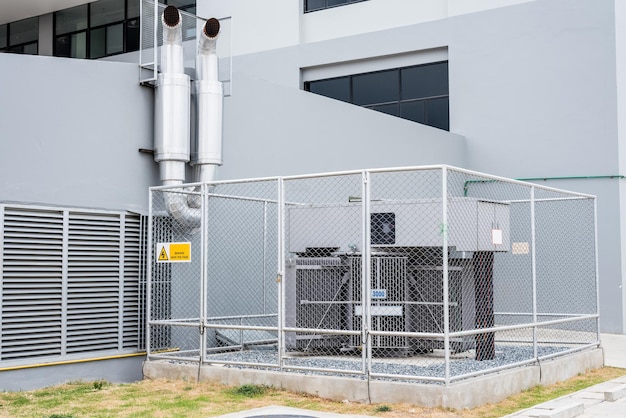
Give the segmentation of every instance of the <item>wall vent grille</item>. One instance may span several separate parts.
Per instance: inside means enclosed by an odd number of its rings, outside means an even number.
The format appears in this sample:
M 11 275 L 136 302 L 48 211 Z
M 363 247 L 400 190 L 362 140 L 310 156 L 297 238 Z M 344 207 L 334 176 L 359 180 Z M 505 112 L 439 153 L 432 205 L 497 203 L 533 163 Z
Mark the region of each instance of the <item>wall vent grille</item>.
M 0 249 L 2 289 L 0 312 L 1 339 L 0 344 L 0 360 L 20 360 L 61 356 L 100 351 L 138 350 L 141 306 L 139 280 L 143 270 L 143 216 L 124 212 L 78 210 L 23 206 L 0 205 Z

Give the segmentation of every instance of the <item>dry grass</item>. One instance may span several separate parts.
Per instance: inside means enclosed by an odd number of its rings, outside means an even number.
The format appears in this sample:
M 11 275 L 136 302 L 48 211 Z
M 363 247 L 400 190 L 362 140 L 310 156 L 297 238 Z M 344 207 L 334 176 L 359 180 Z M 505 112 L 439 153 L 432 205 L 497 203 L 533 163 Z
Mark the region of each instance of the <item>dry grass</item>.
M 233 388 L 211 383 L 191 383 L 180 380 L 173 381 L 165 380 L 144 381 L 132 384 L 115 385 L 104 382 L 76 382 L 29 392 L 0 393 L 0 417 L 33 417 L 56 418 L 91 417 L 208 417 L 272 405 L 277 405 L 338 413 L 376 416 L 388 418 L 409 417 L 431 417 L 435 418 L 452 417 L 499 417 L 598 383 L 626 375 L 626 369 L 605 367 L 576 377 L 564 382 L 546 387 L 538 386 L 493 405 L 486 405 L 472 410 L 454 411 L 437 408 L 423 408 L 404 404 L 382 405 L 370 405 L 345 402 L 333 402 L 306 395 L 292 393 L 271 388 L 249 385 Z

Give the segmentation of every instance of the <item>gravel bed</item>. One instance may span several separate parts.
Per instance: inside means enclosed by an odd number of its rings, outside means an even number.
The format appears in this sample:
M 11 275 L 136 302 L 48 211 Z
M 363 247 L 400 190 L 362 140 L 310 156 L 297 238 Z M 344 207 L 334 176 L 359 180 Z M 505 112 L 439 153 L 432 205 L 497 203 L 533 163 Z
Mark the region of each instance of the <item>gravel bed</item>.
M 372 362 L 372 373 L 398 376 L 395 378 L 385 378 L 385 380 L 407 381 L 401 376 L 408 376 L 428 378 L 443 378 L 445 373 L 445 365 L 442 357 L 435 358 L 420 355 L 392 359 L 380 358 L 374 358 Z M 450 360 L 450 376 L 457 376 L 489 370 L 526 361 L 533 358 L 533 348 L 528 346 L 502 345 L 496 345 L 496 358 L 492 360 L 477 361 L 472 358 L 455 358 Z M 340 376 L 364 379 L 364 375 L 339 373 L 339 369 L 360 372 L 361 368 L 361 358 L 357 356 L 352 357 L 346 356 L 294 356 L 284 358 L 286 366 L 324 369 L 324 371 L 298 370 L 288 369 L 284 371 L 295 373 Z M 278 364 L 278 356 L 276 350 L 247 350 L 209 355 L 208 360 L 218 363 L 225 362 L 233 362 L 250 363 L 245 365 L 227 363 L 225 367 L 240 368 L 249 368 L 267 370 L 276 370 L 276 368 L 261 366 L 261 364 Z M 568 350 L 571 347 L 555 346 L 538 347 L 538 353 L 540 357 Z M 424 380 L 419 383 L 433 383 L 433 381 Z

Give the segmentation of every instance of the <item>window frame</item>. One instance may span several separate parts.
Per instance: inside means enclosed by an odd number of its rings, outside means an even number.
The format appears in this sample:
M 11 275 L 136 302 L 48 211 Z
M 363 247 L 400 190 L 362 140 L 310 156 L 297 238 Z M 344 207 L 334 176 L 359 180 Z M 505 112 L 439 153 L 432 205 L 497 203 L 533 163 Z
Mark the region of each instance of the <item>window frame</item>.
M 304 82 L 304 90 L 309 92 L 349 103 L 358 106 L 377 111 L 429 126 L 449 131 L 450 126 L 449 111 L 449 60 L 441 60 L 439 61 L 407 66 L 390 68 L 373 71 L 352 74 L 315 80 L 311 80 Z M 445 63 L 446 77 L 446 81 L 445 94 L 435 94 L 417 97 L 404 98 L 403 83 L 403 70 L 436 65 L 440 65 Z M 397 94 L 398 100 L 374 102 L 370 103 L 360 104 L 355 103 L 354 83 L 354 79 L 361 76 L 365 76 L 386 73 L 397 72 Z M 315 92 L 311 90 L 311 85 L 317 82 L 330 82 L 348 79 L 348 100 L 343 100 L 330 95 Z M 433 124 L 437 119 L 434 113 L 432 118 L 429 118 L 429 103 L 432 102 L 433 106 L 441 101 L 441 99 L 446 99 L 448 103 L 445 123 Z M 410 105 L 412 104 L 423 104 L 423 113 L 422 117 L 416 117 L 411 118 L 407 115 L 403 116 L 403 105 Z M 443 116 L 439 111 L 436 116 Z
M 0 48 L 0 52 L 15 53 L 31 55 L 38 55 L 39 47 L 38 49 L 39 37 L 39 16 L 32 17 L 0 25 L 6 27 L 6 45 Z M 36 19 L 37 25 L 37 35 L 36 40 L 30 40 L 25 42 L 21 42 L 13 44 L 11 42 L 11 25 L 31 19 L 34 20 Z M 24 48 L 35 45 L 35 53 L 24 52 Z
M 360 2 L 366 1 L 368 0 L 346 0 L 345 3 L 329 5 L 329 0 L 321 0 L 324 2 L 324 6 L 319 7 L 315 8 L 309 8 L 309 0 L 304 0 L 303 7 L 303 13 L 309 13 L 340 7 Z
M 53 56 L 84 59 L 98 59 L 136 51 L 140 48 L 138 44 L 134 50 L 135 45 L 129 45 L 129 24 L 135 20 L 140 20 L 141 16 L 129 16 L 129 3 L 137 0 L 124 0 L 123 11 L 124 19 L 113 21 L 95 26 L 92 26 L 91 9 L 95 2 L 80 5 L 75 7 L 87 6 L 87 23 L 86 28 L 62 33 L 57 33 L 57 13 L 67 9 L 59 10 L 53 14 Z M 60 55 L 58 44 L 61 37 L 71 37 L 85 32 L 85 47 L 84 56 L 71 56 L 71 45 L 70 48 L 70 55 Z M 110 53 L 107 53 L 107 34 L 108 28 L 122 24 L 122 51 Z M 104 28 L 104 55 L 91 56 L 93 55 L 91 43 L 92 37 L 92 31 L 100 30 Z M 140 22 L 137 22 L 137 30 L 139 30 Z

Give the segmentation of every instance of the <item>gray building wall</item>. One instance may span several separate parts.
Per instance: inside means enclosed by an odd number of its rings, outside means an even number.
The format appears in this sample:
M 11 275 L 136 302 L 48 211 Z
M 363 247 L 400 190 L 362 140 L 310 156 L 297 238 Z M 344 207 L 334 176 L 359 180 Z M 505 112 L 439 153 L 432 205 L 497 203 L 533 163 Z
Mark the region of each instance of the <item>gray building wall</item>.
M 153 89 L 139 86 L 137 64 L 131 64 L 8 54 L 0 54 L 0 156 L 0 201 L 31 202 L 67 206 L 130 210 L 147 213 L 147 187 L 158 184 L 158 169 L 151 155 L 138 152 L 140 148 L 152 149 Z
M 616 15 L 616 3 L 585 0 L 541 0 L 370 33 L 238 56 L 233 58 L 233 95 L 225 100 L 224 163 L 219 175 L 222 179 L 400 165 L 451 164 L 512 178 L 577 177 L 620 175 L 618 120 L 616 24 L 623 13 Z M 451 133 L 445 132 L 300 91 L 307 71 L 322 71 L 328 76 L 381 69 L 421 62 L 419 56 L 433 50 L 444 50 L 449 61 Z M 621 179 L 548 180 L 550 186 L 598 195 L 598 236 L 602 331 L 622 333 L 625 325 L 621 217 L 626 214 L 621 203 Z

